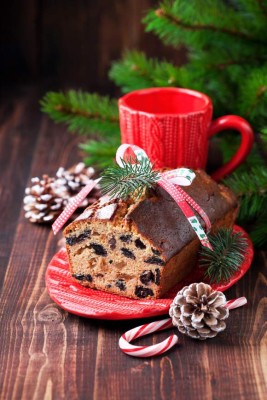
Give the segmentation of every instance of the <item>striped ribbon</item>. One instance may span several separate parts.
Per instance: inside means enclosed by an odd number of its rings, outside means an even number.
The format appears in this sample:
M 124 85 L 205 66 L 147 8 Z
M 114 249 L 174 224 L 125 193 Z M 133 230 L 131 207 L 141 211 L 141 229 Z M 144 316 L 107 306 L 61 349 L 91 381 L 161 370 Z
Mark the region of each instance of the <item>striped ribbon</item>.
M 179 168 L 174 170 L 162 173 L 160 178 L 157 182 L 157 184 L 166 190 L 172 197 L 180 208 L 195 232 L 202 244 L 204 246 L 212 248 L 209 242 L 206 234 L 193 210 L 195 210 L 202 218 L 205 224 L 207 232 L 210 229 L 211 225 L 210 221 L 206 213 L 180 186 L 190 186 L 196 176 L 193 171 L 187 168 Z M 75 197 L 73 197 L 65 209 L 56 220 L 53 224 L 52 227 L 54 234 L 58 233 L 59 231 L 82 202 L 99 181 L 100 183 L 101 177 L 85 186 Z M 126 153 L 129 149 L 134 153 L 138 161 L 145 158 L 149 159 L 145 151 L 136 145 L 122 144 L 118 149 L 116 153 L 116 161 L 119 166 L 123 167 L 122 159 L 125 159 Z
M 52 229 L 55 235 L 56 234 L 57 234 L 75 211 L 84 200 L 88 194 L 92 191 L 95 186 L 100 182 L 101 178 L 92 181 L 83 188 L 76 196 L 72 197 L 67 206 L 55 221 L 52 225 Z

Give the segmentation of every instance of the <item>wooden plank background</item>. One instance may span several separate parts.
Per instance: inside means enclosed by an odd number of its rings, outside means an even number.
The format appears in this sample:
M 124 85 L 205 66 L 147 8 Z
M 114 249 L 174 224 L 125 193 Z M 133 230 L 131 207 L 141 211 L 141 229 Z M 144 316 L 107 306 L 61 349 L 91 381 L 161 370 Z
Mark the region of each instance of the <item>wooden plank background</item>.
M 108 79 L 108 72 L 112 61 L 120 59 L 122 53 L 129 49 L 137 49 L 145 51 L 148 56 L 156 57 L 160 59 L 165 58 L 177 64 L 184 62 L 184 50 L 175 49 L 163 45 L 159 39 L 153 35 L 144 32 L 144 25 L 140 22 L 149 8 L 155 8 L 158 2 L 154 0 L 44 0 L 15 0 L 1 3 L 0 22 L 0 82 L 8 84 L 20 81 L 27 82 L 37 81 L 49 83 L 51 88 L 60 87 L 60 88 L 73 87 L 106 93 L 115 94 L 116 90 L 115 85 Z
M 267 351 L 266 316 L 267 261 L 265 252 L 257 252 L 252 268 L 242 280 L 227 292 L 228 299 L 246 295 L 249 301 L 248 306 L 232 312 L 226 330 L 216 338 L 206 342 L 197 342 L 185 337 L 180 337 L 180 344 L 165 355 L 152 359 L 135 359 L 125 355 L 118 348 L 118 339 L 123 332 L 148 320 L 112 322 L 85 319 L 66 313 L 52 302 L 46 291 L 44 277 L 48 262 L 58 249 L 57 240 L 49 228 L 31 224 L 25 220 L 23 210 L 24 189 L 32 177 L 46 173 L 54 175 L 59 166 L 68 167 L 82 158 L 77 149 L 78 138 L 67 133 L 64 126 L 55 125 L 40 113 L 38 101 L 45 94 L 44 85 L 53 89 L 75 87 L 117 95 L 117 90 L 107 77 L 110 63 L 120 57 L 122 51 L 133 48 L 143 49 L 150 56 L 169 59 L 177 64 L 184 62 L 184 51 L 163 46 L 153 35 L 145 34 L 140 21 L 146 10 L 158 2 L 150 0 L 24 0 L 1 3 L 0 22 L 0 208 L 0 290 L 0 400 L 76 399 L 115 400 L 125 399 L 178 400 L 262 400 L 266 398 L 267 380 Z M 157 343 L 167 337 L 167 331 L 136 341 L 141 344 Z
M 0 276 L 1 288 L 0 315 L 0 400 L 56 399 L 133 400 L 140 399 L 159 400 L 204 400 L 262 400 L 266 399 L 267 379 L 267 336 L 266 332 L 267 308 L 266 294 L 267 282 L 267 266 L 266 253 L 258 251 L 252 267 L 244 278 L 227 292 L 228 299 L 244 296 L 248 298 L 248 306 L 231 312 L 226 331 L 206 342 L 199 342 L 180 336 L 180 344 L 163 356 L 150 359 L 135 359 L 125 355 L 118 349 L 118 339 L 124 331 L 148 321 L 100 321 L 82 318 L 69 314 L 56 306 L 47 294 L 44 277 L 48 263 L 57 249 L 58 238 L 54 237 L 50 228 L 31 224 L 24 218 L 22 202 L 25 188 L 31 177 L 46 173 L 54 175 L 59 165 L 68 167 L 81 158 L 77 150 L 77 138 L 67 133 L 64 126 L 57 126 L 40 113 L 38 103 L 43 91 L 33 86 L 4 92 L 0 108 L 0 212 L 1 219 L 0 240 Z M 141 344 L 157 343 L 167 337 L 168 332 L 162 332 L 136 341 Z

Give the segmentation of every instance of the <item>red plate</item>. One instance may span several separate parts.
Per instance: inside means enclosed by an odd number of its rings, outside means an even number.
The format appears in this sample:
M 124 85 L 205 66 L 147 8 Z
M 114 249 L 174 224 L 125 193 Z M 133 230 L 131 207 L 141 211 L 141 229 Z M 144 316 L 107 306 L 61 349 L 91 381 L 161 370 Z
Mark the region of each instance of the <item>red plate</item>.
M 202 270 L 196 267 L 187 278 L 180 282 L 164 296 L 164 298 L 153 300 L 136 300 L 123 297 L 105 292 L 84 287 L 73 280 L 69 272 L 69 268 L 67 256 L 65 249 L 61 249 L 52 259 L 48 266 L 46 274 L 46 286 L 50 296 L 60 307 L 69 312 L 84 317 L 112 320 L 117 320 L 141 318 L 150 317 L 158 315 L 167 314 L 171 303 L 178 291 L 183 287 L 191 283 L 203 281 Z M 212 285 L 213 289 L 224 291 L 241 279 L 250 267 L 253 257 L 253 248 L 252 243 L 246 232 L 238 226 L 234 226 L 234 232 L 241 232 L 244 237 L 248 240 L 249 248 L 244 262 L 235 276 L 225 285 Z

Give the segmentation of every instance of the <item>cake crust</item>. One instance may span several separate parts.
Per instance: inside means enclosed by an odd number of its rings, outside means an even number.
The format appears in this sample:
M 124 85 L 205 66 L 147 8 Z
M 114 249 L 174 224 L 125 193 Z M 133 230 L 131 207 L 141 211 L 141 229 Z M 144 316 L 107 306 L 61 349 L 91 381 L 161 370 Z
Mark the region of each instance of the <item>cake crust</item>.
M 64 232 L 69 260 L 71 274 L 80 284 L 94 288 L 134 298 L 156 298 L 161 297 L 174 285 L 186 276 L 195 265 L 200 243 L 187 219 L 170 195 L 158 185 L 154 190 L 150 190 L 144 197 L 136 201 L 128 198 L 126 202 L 119 199 L 110 200 L 107 195 L 85 210 L 83 214 L 66 228 Z M 236 217 L 238 206 L 237 199 L 229 189 L 222 185 L 217 185 L 204 171 L 196 170 L 196 177 L 191 185 L 183 188 L 201 207 L 207 214 L 210 219 L 213 232 L 221 226 L 232 226 Z M 198 216 L 201 223 L 204 227 L 202 219 Z

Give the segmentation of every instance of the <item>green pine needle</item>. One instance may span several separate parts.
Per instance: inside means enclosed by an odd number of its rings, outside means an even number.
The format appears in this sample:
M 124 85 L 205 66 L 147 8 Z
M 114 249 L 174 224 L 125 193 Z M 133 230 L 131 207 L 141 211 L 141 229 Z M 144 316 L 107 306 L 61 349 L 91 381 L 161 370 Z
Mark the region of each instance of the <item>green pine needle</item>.
M 112 80 L 119 86 L 121 87 L 122 92 L 129 92 L 133 90 L 152 87 L 164 87 L 173 86 L 186 87 L 189 85 L 188 78 L 188 73 L 186 69 L 182 67 L 172 65 L 172 64 L 165 61 L 159 61 L 155 59 L 147 57 L 143 52 L 137 51 L 128 51 L 125 52 L 121 61 L 113 63 L 109 75 Z
M 153 167 L 148 159 L 142 158 L 138 164 L 136 160 L 129 160 L 129 162 L 122 160 L 123 167 L 115 165 L 106 169 L 102 175 L 102 179 L 100 183 L 103 194 L 109 194 L 113 198 L 118 197 L 122 199 L 126 199 L 130 195 L 135 198 L 139 198 L 141 196 L 145 189 L 153 187 L 160 177 L 159 173 L 151 169 Z
M 81 91 L 70 90 L 64 93 L 62 92 L 48 92 L 41 101 L 41 110 L 49 115 L 55 122 L 67 124 L 69 131 L 78 133 L 84 135 L 88 134 L 91 135 L 96 132 L 108 137 L 112 136 L 119 136 L 119 122 L 117 100 L 104 96 L 93 93 L 89 93 Z
M 267 242 L 267 204 L 265 204 L 265 210 L 262 214 L 252 225 L 250 236 L 252 240 L 255 247 L 256 248 L 265 248 L 266 250 Z
M 256 218 L 260 217 L 264 210 L 266 210 L 267 200 L 267 170 L 266 166 L 262 165 L 257 165 L 249 171 L 237 171 L 225 180 L 226 185 L 230 187 L 235 193 L 240 201 L 240 206 L 239 219 L 242 223 L 250 221 Z
M 78 146 L 85 151 L 86 156 L 84 159 L 85 164 L 89 166 L 92 165 L 100 170 L 102 170 L 113 165 L 117 149 L 120 145 L 120 137 L 111 137 L 101 141 L 91 140 L 85 143 Z
M 204 277 L 209 279 L 210 283 L 223 283 L 228 282 L 233 275 L 238 271 L 243 261 L 244 261 L 248 245 L 247 240 L 239 233 L 233 233 L 231 229 L 226 228 L 222 228 L 215 234 L 210 234 L 208 237 L 213 249 L 213 250 L 203 246 L 200 251 L 199 263 L 200 267 L 205 269 Z

